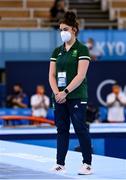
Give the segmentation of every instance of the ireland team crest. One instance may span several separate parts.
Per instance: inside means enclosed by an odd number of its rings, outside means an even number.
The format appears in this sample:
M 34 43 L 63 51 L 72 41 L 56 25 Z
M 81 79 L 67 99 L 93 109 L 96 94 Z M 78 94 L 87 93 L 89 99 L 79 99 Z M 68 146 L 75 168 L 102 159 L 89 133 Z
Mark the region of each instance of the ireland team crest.
M 77 50 L 73 50 L 72 55 L 73 57 L 77 57 Z

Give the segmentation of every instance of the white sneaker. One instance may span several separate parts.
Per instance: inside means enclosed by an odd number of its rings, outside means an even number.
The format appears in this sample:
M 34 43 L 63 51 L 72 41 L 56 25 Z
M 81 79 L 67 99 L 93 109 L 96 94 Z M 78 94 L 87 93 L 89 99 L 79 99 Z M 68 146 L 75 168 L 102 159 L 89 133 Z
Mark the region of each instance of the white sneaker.
M 59 173 L 65 173 L 66 172 L 65 167 L 65 166 L 57 164 L 51 169 L 52 172 Z
M 78 173 L 78 175 L 89 175 L 93 173 L 92 170 L 91 165 L 89 165 L 85 163 L 84 163 L 80 169 Z

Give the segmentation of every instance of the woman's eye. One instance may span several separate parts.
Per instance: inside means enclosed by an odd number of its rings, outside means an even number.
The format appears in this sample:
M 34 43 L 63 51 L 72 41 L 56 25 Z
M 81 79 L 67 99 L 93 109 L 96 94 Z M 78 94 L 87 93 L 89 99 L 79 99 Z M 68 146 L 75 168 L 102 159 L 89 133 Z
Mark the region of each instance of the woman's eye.
M 68 31 L 68 28 L 64 28 L 64 31 Z
M 58 29 L 61 31 L 59 32 L 64 31 L 68 31 L 68 28 L 63 28 L 65 29 Z

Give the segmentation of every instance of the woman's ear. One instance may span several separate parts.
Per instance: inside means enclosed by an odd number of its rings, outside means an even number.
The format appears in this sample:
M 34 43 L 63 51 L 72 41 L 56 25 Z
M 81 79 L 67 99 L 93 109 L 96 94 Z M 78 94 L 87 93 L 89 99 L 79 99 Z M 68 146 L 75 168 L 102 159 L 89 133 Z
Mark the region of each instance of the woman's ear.
M 74 27 L 72 29 L 74 32 L 76 36 L 77 31 L 78 30 Z

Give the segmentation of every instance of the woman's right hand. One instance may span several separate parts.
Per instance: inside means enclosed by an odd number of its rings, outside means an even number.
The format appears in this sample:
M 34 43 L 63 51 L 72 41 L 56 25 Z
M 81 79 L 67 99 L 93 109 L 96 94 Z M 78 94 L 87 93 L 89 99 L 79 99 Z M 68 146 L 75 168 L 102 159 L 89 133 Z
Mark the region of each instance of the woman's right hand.
M 66 102 L 66 94 L 64 97 L 64 92 L 60 92 L 56 94 L 55 95 L 55 99 L 57 103 L 62 104 Z M 63 93 L 63 94 L 62 95 L 62 93 Z

